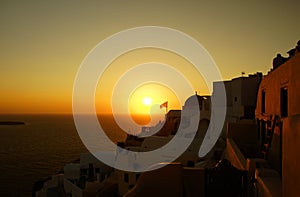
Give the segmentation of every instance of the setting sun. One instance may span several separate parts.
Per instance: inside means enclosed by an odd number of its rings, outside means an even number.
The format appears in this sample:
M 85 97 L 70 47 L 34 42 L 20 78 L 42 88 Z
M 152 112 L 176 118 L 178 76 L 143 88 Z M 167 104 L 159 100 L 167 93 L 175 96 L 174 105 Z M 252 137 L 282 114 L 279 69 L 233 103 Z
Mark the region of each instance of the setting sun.
M 147 106 L 151 105 L 152 101 L 152 98 L 148 97 L 144 97 L 142 101 L 142 103 L 146 106 Z

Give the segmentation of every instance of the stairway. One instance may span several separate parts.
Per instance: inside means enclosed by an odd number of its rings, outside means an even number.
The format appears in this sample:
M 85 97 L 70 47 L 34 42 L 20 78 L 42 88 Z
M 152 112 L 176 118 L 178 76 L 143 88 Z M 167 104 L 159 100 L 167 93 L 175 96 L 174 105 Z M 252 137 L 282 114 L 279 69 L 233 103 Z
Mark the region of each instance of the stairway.
M 280 117 L 276 115 L 271 115 L 267 121 L 266 122 L 265 127 L 266 127 L 262 134 L 262 145 L 261 149 L 262 157 L 265 159 L 267 159 L 269 151 L 271 147 L 272 141 L 272 139 L 276 125 L 277 119 Z

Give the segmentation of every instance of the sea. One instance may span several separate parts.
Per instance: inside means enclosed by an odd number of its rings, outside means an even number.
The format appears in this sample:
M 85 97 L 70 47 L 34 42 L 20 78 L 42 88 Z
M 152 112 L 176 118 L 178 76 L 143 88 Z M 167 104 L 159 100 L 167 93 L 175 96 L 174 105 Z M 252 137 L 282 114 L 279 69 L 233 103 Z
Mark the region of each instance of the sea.
M 79 159 L 81 153 L 89 152 L 82 142 L 78 134 L 71 114 L 63 115 L 57 115 L 53 114 L 49 115 L 32 114 L 28 115 L 0 115 L 0 121 L 24 121 L 25 125 L 0 125 L 0 196 L 12 197 L 19 196 L 32 196 L 32 190 L 34 182 L 46 178 L 63 170 L 64 165 L 75 161 Z M 110 138 L 116 141 L 126 139 L 126 134 L 116 124 L 111 116 L 101 116 L 100 122 L 103 124 L 106 132 L 111 133 Z M 104 140 L 98 143 L 106 143 Z

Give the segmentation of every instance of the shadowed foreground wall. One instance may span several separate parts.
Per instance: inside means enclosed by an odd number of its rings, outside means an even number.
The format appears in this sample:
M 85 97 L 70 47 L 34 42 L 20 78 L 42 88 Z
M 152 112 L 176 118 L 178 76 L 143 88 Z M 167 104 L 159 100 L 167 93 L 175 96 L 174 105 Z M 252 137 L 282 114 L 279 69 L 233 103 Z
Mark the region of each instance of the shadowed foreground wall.
M 283 128 L 283 165 L 283 196 L 299 196 L 300 192 L 300 155 L 300 115 L 296 115 L 291 117 L 284 119 Z

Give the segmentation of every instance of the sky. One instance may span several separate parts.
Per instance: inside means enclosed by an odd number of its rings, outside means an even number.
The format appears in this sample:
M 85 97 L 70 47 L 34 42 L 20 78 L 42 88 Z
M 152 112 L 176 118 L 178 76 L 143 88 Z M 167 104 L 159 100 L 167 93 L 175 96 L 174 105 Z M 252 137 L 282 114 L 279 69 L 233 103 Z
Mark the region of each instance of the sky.
M 99 42 L 112 35 L 126 29 L 142 26 L 160 26 L 179 30 L 191 36 L 204 46 L 216 63 L 224 80 L 230 79 L 241 76 L 241 72 L 248 74 L 259 72 L 267 73 L 272 65 L 272 60 L 278 52 L 286 56 L 286 51 L 295 47 L 300 38 L 299 13 L 300 2 L 295 0 L 279 1 L 205 1 L 197 0 L 183 1 L 171 0 L 159 1 L 155 0 L 147 1 L 127 0 L 115 1 L 9 1 L 1 0 L 0 8 L 0 113 L 72 113 L 72 91 L 77 72 L 82 62 L 86 56 Z M 142 57 L 142 61 L 138 62 L 129 54 L 125 54 L 126 58 L 119 64 L 130 64 L 129 69 L 134 67 L 136 63 L 141 63 L 149 61 L 157 61 L 171 64 L 182 63 L 181 70 L 188 63 L 183 60 L 165 51 L 153 51 L 145 49 L 145 51 L 137 51 L 135 57 Z M 108 71 L 98 84 L 98 89 L 100 93 L 96 93 L 96 108 L 110 113 L 109 101 L 113 98 L 112 88 L 114 76 Z M 167 100 L 173 108 L 182 106 L 182 102 L 167 87 L 159 86 L 169 94 L 159 98 L 153 95 L 152 99 L 158 104 Z M 209 94 L 206 87 L 201 82 L 197 83 L 197 77 L 190 76 L 194 90 L 201 94 Z M 147 94 L 139 88 L 131 92 L 131 97 L 126 100 L 131 105 L 135 105 L 134 99 Z M 126 69 L 121 72 L 116 65 L 112 73 L 119 72 L 119 78 Z M 181 97 L 186 98 L 195 93 L 193 92 L 182 93 Z M 150 60 L 154 53 L 159 59 Z M 176 57 L 179 61 L 173 62 Z M 139 104 L 139 109 L 144 105 Z M 109 83 L 105 87 L 103 83 Z M 115 61 L 120 61 L 121 57 Z M 144 55 L 137 56 L 140 53 Z M 122 85 L 126 87 L 126 83 Z

